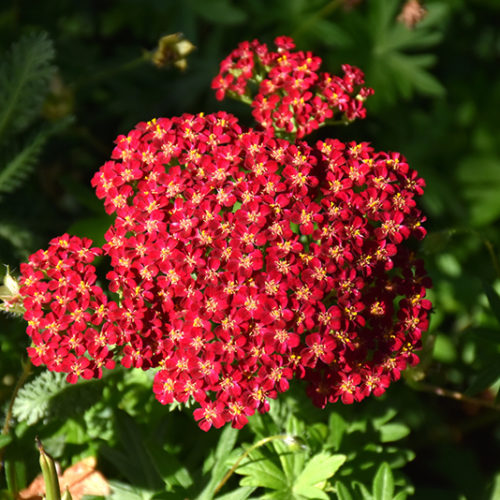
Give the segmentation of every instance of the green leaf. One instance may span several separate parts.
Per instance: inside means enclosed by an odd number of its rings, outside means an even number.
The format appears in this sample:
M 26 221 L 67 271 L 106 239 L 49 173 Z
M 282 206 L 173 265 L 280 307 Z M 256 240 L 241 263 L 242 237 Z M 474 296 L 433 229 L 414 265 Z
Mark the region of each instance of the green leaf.
M 303 484 L 304 485 L 293 486 L 294 497 L 299 499 L 303 498 L 314 499 L 329 500 L 329 496 L 321 489 L 315 486 Z
M 491 500 L 500 500 L 500 473 L 496 473 L 494 477 L 492 483 L 488 488 L 489 492 L 488 498 Z
M 148 490 L 144 488 L 134 487 L 134 486 L 116 481 L 110 481 L 111 495 L 109 496 L 110 500 L 152 500 L 155 495 L 155 492 Z
M 438 361 L 444 363 L 453 363 L 457 358 L 457 352 L 455 346 L 448 336 L 441 334 L 437 334 L 435 340 L 433 354 L 433 358 Z
M 469 156 L 462 161 L 458 166 L 457 173 L 463 194 L 469 205 L 471 221 L 474 225 L 485 225 L 490 223 L 500 217 L 500 196 L 497 195 L 500 191 L 500 158 L 493 156 Z
M 346 455 L 336 454 L 337 455 L 332 455 L 326 452 L 322 452 L 315 455 L 310 459 L 301 473 L 297 478 L 294 484 L 294 489 L 299 488 L 303 485 L 316 485 L 333 476 L 346 460 Z
M 374 498 L 370 492 L 368 490 L 365 485 L 357 481 L 353 481 L 353 485 L 358 488 L 361 494 L 361 498 L 364 500 L 374 500 Z M 358 498 L 360 497 L 355 497 Z
M 154 463 L 145 445 L 139 428 L 135 421 L 125 411 L 115 411 L 116 419 L 115 421 L 120 441 L 125 450 L 128 461 L 127 470 L 121 469 L 120 472 L 130 477 L 135 477 L 138 484 L 144 484 L 148 489 L 153 490 L 160 488 L 162 484 Z
M 13 416 L 19 421 L 23 421 L 31 426 L 40 420 L 49 416 L 65 417 L 81 413 L 98 401 L 102 393 L 102 380 L 80 381 L 76 384 L 70 384 L 65 381 L 66 374 L 47 371 L 44 371 L 21 389 L 16 397 L 13 408 Z
M 246 487 L 241 487 L 228 493 L 221 496 L 216 496 L 217 500 L 244 500 L 250 497 L 250 495 L 257 489 L 254 487 L 244 486 Z
M 353 500 L 353 498 L 348 488 L 342 482 L 338 481 L 335 484 L 336 493 L 337 493 L 338 500 Z
M 394 481 L 393 477 L 392 472 L 389 465 L 384 462 L 379 468 L 374 478 L 372 491 L 374 500 L 393 500 L 394 486 Z
M 49 414 L 49 404 L 52 398 L 57 394 L 66 389 L 69 384 L 65 381 L 65 374 L 46 371 L 41 373 L 39 376 L 26 384 L 20 390 L 15 400 L 13 408 L 13 416 L 19 421 L 23 421 L 30 425 L 34 424 Z
M 52 64 L 54 57 L 54 51 L 52 42 L 46 33 L 33 33 L 23 37 L 20 41 L 13 45 L 11 51 L 3 58 L 3 62 L 0 67 L 0 138 L 5 140 L 5 135 L 17 132 L 27 127 L 38 114 L 48 88 L 48 83 L 54 72 Z
M 32 171 L 40 155 L 45 144 L 50 136 L 56 133 L 71 122 L 72 118 L 69 117 L 44 128 L 33 137 L 29 139 L 28 143 L 19 151 L 18 151 L 3 164 L 0 164 L 0 199 L 3 194 L 10 193 L 20 186 Z
M 327 441 L 328 447 L 332 447 L 336 452 L 339 448 L 343 437 L 348 427 L 346 421 L 337 413 L 331 413 L 329 419 L 329 435 Z
M 434 56 L 426 54 L 409 56 L 403 53 L 395 52 L 391 52 L 385 56 L 385 63 L 396 77 L 395 83 L 398 85 L 403 96 L 410 97 L 413 89 L 420 91 L 421 93 L 436 97 L 444 95 L 445 91 L 444 87 L 439 83 L 440 82 L 424 69 L 434 63 Z
M 311 31 L 311 35 L 325 44 L 338 48 L 347 47 L 352 42 L 348 32 L 338 25 L 331 22 L 331 21 L 323 19 L 318 19 L 314 25 L 314 30 Z
M 209 3 L 204 0 L 190 0 L 190 3 L 194 11 L 203 18 L 215 24 L 232 25 L 236 25 L 244 23 L 247 19 L 247 15 L 245 11 L 233 5 L 227 0 L 211 0 Z
M 17 498 L 18 496 L 18 492 L 23 489 L 26 485 L 26 465 L 25 461 L 21 460 L 13 459 L 8 459 L 4 461 L 5 477 L 7 484 L 9 492 L 13 494 Z
M 408 493 L 405 491 L 399 491 L 393 498 L 393 500 L 406 500 Z
M 469 396 L 473 396 L 477 394 L 483 390 L 488 388 L 494 385 L 500 381 L 500 361 L 498 358 L 484 369 L 479 372 L 476 376 L 471 384 L 465 392 L 465 395 Z
M 11 221 L 0 221 L 0 237 L 9 242 L 13 246 L 16 251 L 16 255 L 20 257 L 23 260 L 27 259 L 30 253 L 28 249 L 32 247 L 32 234 Z
M 395 422 L 383 425 L 379 430 L 380 434 L 380 441 L 383 443 L 391 442 L 400 440 L 407 436 L 410 432 L 410 428 L 404 424 Z
M 286 489 L 287 485 L 286 477 L 281 469 L 274 464 L 271 460 L 266 457 L 259 451 L 255 450 L 251 455 L 251 459 L 243 464 L 236 470 L 238 474 L 247 476 L 240 481 L 241 486 L 249 486 L 264 487 L 276 490 L 281 490 Z
M 7 446 L 12 440 L 12 436 L 8 434 L 0 434 L 0 449 L 1 449 Z
M 483 283 L 483 288 L 486 295 L 492 311 L 496 318 L 500 324 L 500 296 L 496 291 L 491 285 L 487 283 Z

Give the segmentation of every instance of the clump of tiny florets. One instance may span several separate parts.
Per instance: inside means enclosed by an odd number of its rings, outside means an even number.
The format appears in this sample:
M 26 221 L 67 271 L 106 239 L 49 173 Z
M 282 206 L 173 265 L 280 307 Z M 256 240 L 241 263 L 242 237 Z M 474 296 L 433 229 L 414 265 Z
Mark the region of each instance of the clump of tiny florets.
M 50 370 L 68 372 L 68 381 L 101 376 L 102 368 L 112 368 L 114 364 L 156 371 L 152 390 L 161 403 L 196 401 L 194 416 L 203 430 L 229 423 L 241 429 L 250 414 L 269 410 L 269 400 L 288 389 L 292 377 L 307 380 L 307 393 L 318 407 L 340 400 L 346 403 L 381 394 L 406 366 L 416 364 L 422 331 L 427 328 L 430 303 L 425 297 L 430 284 L 421 261 L 403 245 L 408 238 L 424 238 L 423 217 L 415 201 L 423 192 L 424 182 L 399 153 L 376 152 L 369 144 L 326 139 L 311 145 L 304 141 L 288 142 L 265 130 L 244 129 L 233 115 L 223 112 L 156 119 L 140 123 L 128 134 L 119 136 L 111 158 L 95 175 L 91 183 L 114 221 L 105 234 L 104 248 L 92 248 L 90 240 L 64 235 L 51 241 L 48 250 L 38 250 L 21 269 L 21 289 L 32 346 L 27 350 L 34 364 L 46 364 Z M 268 69 L 270 82 L 283 80 L 282 90 L 288 95 L 292 88 L 288 79 L 302 77 L 303 84 L 295 83 L 299 93 L 322 87 L 318 60 L 309 54 L 293 53 L 290 39 L 277 39 L 278 51 L 275 55 L 254 41 L 222 64 L 230 75 L 236 65 L 244 76 L 231 91 L 244 90 L 257 62 Z M 110 300 L 96 283 L 94 258 L 102 253 L 109 258 L 108 289 L 119 301 Z M 353 86 L 362 83 L 354 70 L 349 70 Z M 306 122 L 295 121 L 296 128 L 307 134 Z M 278 60 L 286 55 L 290 68 Z M 272 115 L 273 128 L 281 127 Z
M 219 74 L 213 79 L 212 86 L 216 91 L 216 97 L 220 100 L 227 96 L 249 103 L 253 109 L 253 116 L 258 124 L 265 130 L 273 134 L 291 134 L 301 138 L 333 120 L 340 120 L 346 123 L 366 116 L 364 101 L 374 90 L 363 86 L 364 76 L 361 70 L 347 64 L 342 66 L 343 76 L 338 76 L 319 71 L 322 62 L 320 58 L 308 52 L 296 51 L 294 43 L 289 37 L 279 37 L 275 39 L 276 51 L 270 51 L 267 45 L 255 40 L 251 42 L 243 42 L 226 58 L 221 62 Z

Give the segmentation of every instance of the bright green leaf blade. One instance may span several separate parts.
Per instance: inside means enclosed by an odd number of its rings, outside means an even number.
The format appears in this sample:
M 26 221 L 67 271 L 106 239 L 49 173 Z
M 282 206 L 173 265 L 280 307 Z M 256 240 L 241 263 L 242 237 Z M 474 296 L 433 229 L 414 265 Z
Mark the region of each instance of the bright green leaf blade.
M 329 496 L 323 491 L 319 488 L 311 485 L 299 485 L 293 487 L 294 498 L 320 499 L 321 500 L 329 500 Z
M 396 494 L 393 498 L 393 500 L 406 500 L 407 496 L 408 498 L 408 493 L 404 491 L 400 491 L 400 492 Z
M 315 485 L 324 481 L 333 476 L 346 460 L 346 456 L 341 454 L 333 455 L 326 452 L 320 452 L 311 458 L 295 482 L 294 488 L 304 485 Z
M 407 436 L 410 432 L 410 428 L 402 423 L 398 423 L 394 422 L 383 425 L 379 430 L 380 434 L 380 439 L 382 443 L 397 441 Z
M 236 473 L 247 476 L 240 481 L 241 486 L 248 486 L 265 487 L 277 490 L 282 490 L 286 489 L 287 485 L 286 477 L 281 469 L 277 467 L 274 463 L 259 452 L 255 453 L 252 453 L 252 458 L 248 461 L 236 469 Z
M 336 493 L 337 493 L 338 500 L 353 500 L 353 498 L 347 487 L 342 483 L 338 480 L 335 484 Z
M 389 465 L 384 462 L 379 468 L 374 478 L 372 491 L 374 500 L 393 500 L 394 488 L 394 481 L 392 472 Z
M 329 435 L 327 441 L 328 447 L 332 447 L 336 452 L 339 448 L 343 437 L 347 429 L 347 424 L 345 420 L 339 414 L 335 413 L 331 413 L 329 419 L 328 425 L 329 429 Z
M 245 486 L 246 487 L 241 487 L 228 493 L 221 496 L 216 497 L 217 500 L 244 500 L 250 497 L 250 496 L 256 489 L 255 487 Z
M 365 485 L 357 481 L 353 481 L 353 485 L 358 488 L 361 495 L 361 497 L 356 497 L 356 499 L 361 498 L 364 500 L 374 500 L 374 498 L 370 492 L 368 490 Z

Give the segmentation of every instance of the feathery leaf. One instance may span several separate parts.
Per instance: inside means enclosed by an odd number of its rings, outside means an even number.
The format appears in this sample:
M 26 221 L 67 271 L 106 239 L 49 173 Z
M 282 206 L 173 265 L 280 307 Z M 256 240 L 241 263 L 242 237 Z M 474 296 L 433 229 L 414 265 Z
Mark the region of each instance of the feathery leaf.
M 36 162 L 42 151 L 43 146 L 49 137 L 63 128 L 71 121 L 71 118 L 65 118 L 44 128 L 30 140 L 28 144 L 14 155 L 4 166 L 0 164 L 0 199 L 2 198 L 2 194 L 9 193 L 13 191 L 20 186 L 32 170 Z
M 52 65 L 54 57 L 54 50 L 53 45 L 47 34 L 42 32 L 29 34 L 13 45 L 0 67 L 0 139 L 5 140 L 6 135 L 21 131 L 29 125 L 38 114 L 47 92 L 50 79 L 55 69 Z
M 80 381 L 76 384 L 69 384 L 66 380 L 66 374 L 53 372 L 45 371 L 24 386 L 17 395 L 13 408 L 13 416 L 19 421 L 23 421 L 30 425 L 49 417 L 57 417 L 66 418 L 71 415 L 82 413 L 98 401 L 102 396 L 102 380 Z

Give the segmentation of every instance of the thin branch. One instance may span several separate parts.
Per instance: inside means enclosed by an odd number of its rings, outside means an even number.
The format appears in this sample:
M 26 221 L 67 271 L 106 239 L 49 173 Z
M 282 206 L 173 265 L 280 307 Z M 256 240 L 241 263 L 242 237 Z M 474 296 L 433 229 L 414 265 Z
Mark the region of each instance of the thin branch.
M 493 401 L 481 398 L 471 397 L 457 391 L 454 391 L 430 384 L 421 382 L 411 384 L 414 389 L 459 401 L 463 403 L 490 408 L 495 410 L 500 411 L 500 405 Z
M 10 423 L 12 419 L 12 415 L 14 403 L 19 391 L 22 387 L 31 373 L 32 364 L 26 361 L 23 365 L 23 370 L 14 388 L 9 404 L 4 423 L 1 434 L 6 436 L 10 430 Z M 0 471 L 3 467 L 3 457 L 5 448 L 0 448 Z

